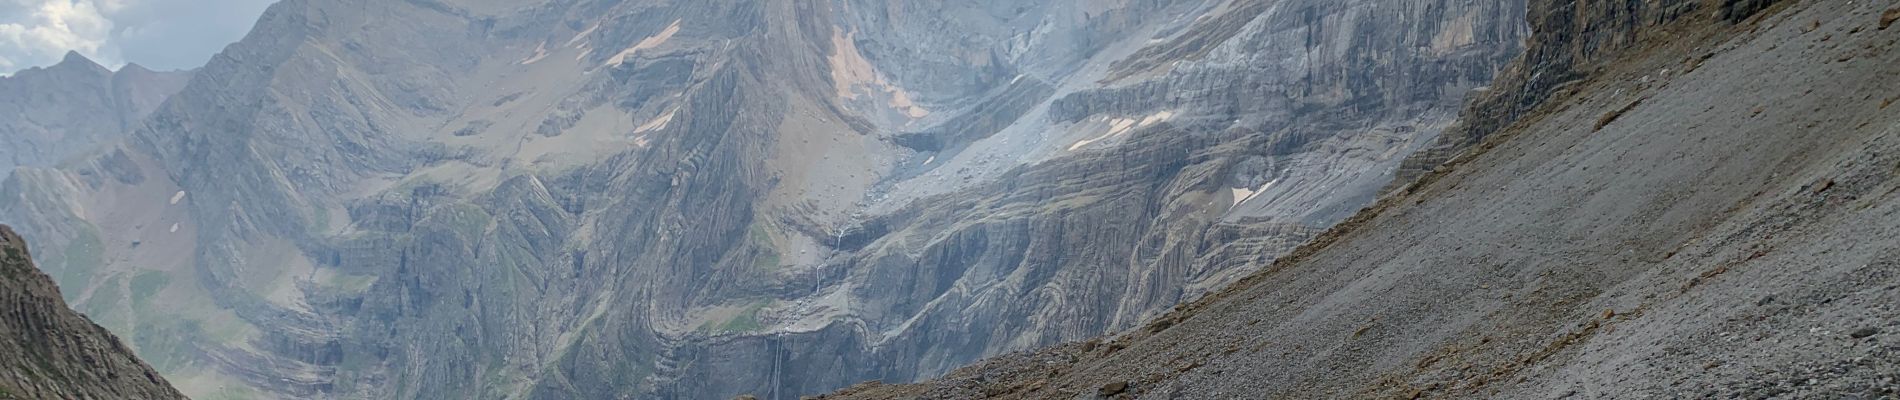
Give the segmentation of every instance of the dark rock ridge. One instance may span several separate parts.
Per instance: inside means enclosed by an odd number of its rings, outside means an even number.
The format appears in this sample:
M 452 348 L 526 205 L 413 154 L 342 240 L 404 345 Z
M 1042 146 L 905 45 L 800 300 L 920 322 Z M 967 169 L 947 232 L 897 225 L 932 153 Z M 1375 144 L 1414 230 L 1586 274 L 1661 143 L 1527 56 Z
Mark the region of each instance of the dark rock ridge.
M 0 298 L 0 399 L 186 399 L 152 369 L 138 359 L 118 338 L 68 307 L 51 279 L 34 266 L 26 242 L 8 226 L 0 226 Z
M 1122 334 L 997 357 L 917 385 L 863 384 L 829 395 L 826 399 L 1173 398 L 1889 398 L 1900 394 L 1900 341 L 1892 333 L 1900 317 L 1900 248 L 1890 239 L 1900 232 L 1900 113 L 1893 113 L 1900 70 L 1900 33 L 1878 28 L 1891 3 L 1824 0 L 1678 2 L 1667 21 L 1634 19 L 1637 2 L 1537 1 L 1529 9 L 1540 30 L 1507 76 L 1570 75 L 1553 86 L 1505 81 L 1462 116 L 1461 126 L 1496 125 L 1461 153 L 1260 271 Z M 1501 98 L 1529 101 L 1514 112 L 1483 108 Z M 1571 61 L 1549 63 L 1549 49 L 1571 49 Z

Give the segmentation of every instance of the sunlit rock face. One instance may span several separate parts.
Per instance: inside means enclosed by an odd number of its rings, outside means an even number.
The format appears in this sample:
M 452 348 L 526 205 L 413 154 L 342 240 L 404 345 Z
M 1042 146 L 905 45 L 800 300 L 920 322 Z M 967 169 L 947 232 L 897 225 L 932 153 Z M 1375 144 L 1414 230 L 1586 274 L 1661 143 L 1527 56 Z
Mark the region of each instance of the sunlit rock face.
M 1368 203 L 1405 157 L 1443 130 L 1466 97 L 1520 51 L 1523 1 L 990 1 L 986 2 L 592 1 L 571 2 L 286 0 L 272 7 L 249 36 L 212 60 L 193 82 L 101 155 L 10 183 L 0 211 L 86 261 L 77 305 L 122 335 L 189 394 L 294 397 L 437 399 L 488 398 L 791 398 L 875 379 L 896 382 L 932 377 L 986 356 L 1123 330 L 1258 268 Z

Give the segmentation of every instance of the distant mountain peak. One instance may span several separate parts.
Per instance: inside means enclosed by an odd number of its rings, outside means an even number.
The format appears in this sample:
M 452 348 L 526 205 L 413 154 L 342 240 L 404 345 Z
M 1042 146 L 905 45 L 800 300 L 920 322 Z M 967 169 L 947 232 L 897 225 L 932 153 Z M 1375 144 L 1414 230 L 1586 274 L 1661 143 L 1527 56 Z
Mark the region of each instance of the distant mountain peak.
M 59 63 L 47 68 L 51 70 L 80 69 L 96 71 L 106 73 L 111 73 L 110 69 L 75 51 L 68 51 Z
M 121 73 L 129 71 L 142 72 L 156 72 L 139 64 L 135 63 L 127 63 L 118 70 L 117 72 Z

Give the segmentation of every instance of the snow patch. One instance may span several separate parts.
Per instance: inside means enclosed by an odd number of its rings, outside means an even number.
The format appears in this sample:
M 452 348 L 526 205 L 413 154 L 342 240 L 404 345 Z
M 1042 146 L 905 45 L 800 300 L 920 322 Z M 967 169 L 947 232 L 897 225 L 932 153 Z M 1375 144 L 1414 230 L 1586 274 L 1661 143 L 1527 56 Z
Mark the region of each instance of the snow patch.
M 578 33 L 566 43 L 566 47 L 576 47 L 576 44 L 580 44 L 586 37 L 596 31 L 601 25 L 597 23 Z M 586 44 L 582 44 L 583 47 Z
M 531 56 L 519 62 L 520 65 L 528 65 L 539 61 L 547 56 L 548 54 L 545 48 L 545 43 L 538 44 Z
M 676 20 L 660 32 L 642 40 L 633 46 L 623 50 L 607 60 L 603 66 L 614 67 L 623 64 L 627 59 L 639 51 L 652 49 L 664 44 L 670 40 L 680 29 L 680 20 Z
M 1278 182 L 1277 179 L 1262 185 L 1259 189 L 1239 188 L 1230 188 L 1233 200 L 1230 206 L 1230 210 L 1246 202 L 1251 200 L 1255 197 L 1264 192 Z
M 635 133 L 643 133 L 663 129 L 668 126 L 678 111 L 677 107 L 665 113 L 656 117 L 640 126 L 635 129 Z
M 919 119 L 929 115 L 930 111 L 914 103 L 907 91 L 887 81 L 859 50 L 849 34 L 834 26 L 834 34 L 832 38 L 832 53 L 828 58 L 830 70 L 838 97 L 849 100 L 857 99 L 860 95 L 856 89 L 860 86 L 869 87 L 873 92 L 881 91 L 889 96 L 888 106 L 902 113 L 912 119 Z
M 1160 111 L 1144 117 L 1138 120 L 1134 118 L 1116 118 L 1109 121 L 1109 131 L 1097 137 L 1081 140 L 1071 145 L 1067 151 L 1074 151 L 1090 144 L 1111 138 L 1125 133 L 1135 127 L 1146 127 L 1161 122 L 1169 120 L 1176 114 L 1172 111 Z
M 1144 127 L 1160 122 L 1170 120 L 1174 115 L 1174 111 L 1159 111 L 1144 118 L 1138 125 Z

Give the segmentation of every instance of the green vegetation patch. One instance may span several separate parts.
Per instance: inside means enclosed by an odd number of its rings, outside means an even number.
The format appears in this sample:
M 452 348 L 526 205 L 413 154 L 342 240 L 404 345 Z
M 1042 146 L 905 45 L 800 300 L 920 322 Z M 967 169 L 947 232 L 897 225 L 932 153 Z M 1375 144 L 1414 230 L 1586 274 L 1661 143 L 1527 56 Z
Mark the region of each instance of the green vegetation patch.
M 748 228 L 750 239 L 760 248 L 753 260 L 753 267 L 765 271 L 771 271 L 781 266 L 782 260 L 774 242 L 764 226 L 756 221 Z
M 770 248 L 763 248 L 754 259 L 754 267 L 759 269 L 770 270 L 775 269 L 781 265 L 781 258 L 777 252 Z
M 311 216 L 312 220 L 308 225 L 313 233 L 321 234 L 329 232 L 331 219 L 330 214 L 330 210 L 326 207 L 320 205 L 315 206 Z
M 169 285 L 171 277 L 164 272 L 151 270 L 140 270 L 130 282 L 131 299 L 136 308 L 143 309 L 147 308 L 163 289 Z
M 324 285 L 328 287 L 342 292 L 354 294 L 361 293 L 367 291 L 378 278 L 374 275 L 369 275 L 365 274 L 361 275 L 344 273 L 338 273 L 325 280 Z
M 74 303 L 74 307 L 92 319 L 98 324 L 116 332 L 124 332 L 131 328 L 131 323 L 120 304 L 124 297 L 122 290 L 123 276 L 115 274 L 101 283 L 83 302 Z M 73 290 L 74 294 L 79 291 Z
M 709 321 L 698 329 L 703 332 L 716 333 L 740 333 L 762 331 L 765 327 L 759 317 L 762 310 L 772 304 L 771 300 L 762 299 L 748 305 L 743 310 L 733 317 L 722 322 L 716 321 Z
M 264 398 L 264 394 L 250 387 L 241 385 L 221 385 L 217 391 L 207 394 L 198 400 L 249 400 L 253 399 Z
M 195 320 L 183 319 L 146 319 L 142 327 L 134 333 L 132 339 L 137 345 L 136 351 L 138 355 L 156 369 L 165 371 L 176 370 L 188 364 L 194 359 L 195 351 L 194 341 L 205 336 L 201 323 Z
M 98 270 L 104 266 L 104 246 L 97 228 L 90 224 L 85 224 L 78 231 L 75 237 L 68 243 L 59 260 L 60 266 L 57 282 L 70 303 L 78 299 L 70 297 L 75 296 L 84 288 L 88 286 L 90 280 Z
M 475 205 L 464 203 L 459 203 L 444 207 L 433 213 L 430 218 L 435 224 L 467 237 L 477 237 L 484 233 L 493 219 L 487 211 Z

